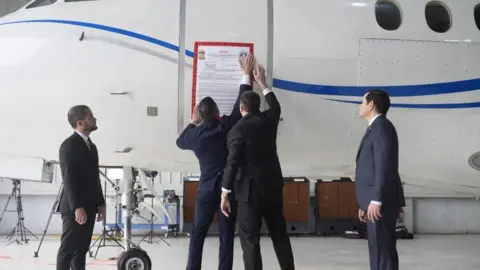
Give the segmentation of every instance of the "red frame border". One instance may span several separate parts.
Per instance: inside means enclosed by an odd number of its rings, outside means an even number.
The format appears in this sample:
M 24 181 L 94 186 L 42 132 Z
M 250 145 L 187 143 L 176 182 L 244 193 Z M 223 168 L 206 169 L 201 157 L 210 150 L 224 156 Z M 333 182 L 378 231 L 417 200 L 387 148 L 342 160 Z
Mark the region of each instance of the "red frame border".
M 201 46 L 214 46 L 237 47 L 248 47 L 252 55 L 254 52 L 254 44 L 252 43 L 247 43 L 227 42 L 195 42 L 194 45 L 193 69 L 192 90 L 192 96 L 191 111 L 193 114 L 193 108 L 195 107 L 196 103 L 196 95 L 197 91 L 196 86 L 197 69 L 198 47 Z M 253 87 L 253 78 L 251 75 L 251 84 Z

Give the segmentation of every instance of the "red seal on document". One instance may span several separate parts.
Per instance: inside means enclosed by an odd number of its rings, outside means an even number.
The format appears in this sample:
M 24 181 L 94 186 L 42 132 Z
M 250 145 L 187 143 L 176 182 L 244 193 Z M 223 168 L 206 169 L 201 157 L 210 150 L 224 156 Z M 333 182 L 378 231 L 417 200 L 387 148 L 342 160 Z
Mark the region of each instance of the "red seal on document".
M 198 59 L 200 60 L 204 60 L 206 55 L 206 53 L 204 49 L 200 49 L 198 52 Z
M 242 61 L 247 57 L 248 53 L 248 51 L 240 51 L 239 56 L 240 60 L 242 60 Z

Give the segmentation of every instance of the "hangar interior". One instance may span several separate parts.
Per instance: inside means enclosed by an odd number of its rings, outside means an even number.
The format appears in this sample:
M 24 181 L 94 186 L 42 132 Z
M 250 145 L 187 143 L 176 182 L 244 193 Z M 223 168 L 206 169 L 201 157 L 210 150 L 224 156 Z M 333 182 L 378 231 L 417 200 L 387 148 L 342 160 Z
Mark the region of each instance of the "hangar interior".
M 366 249 L 368 240 L 358 239 L 346 239 L 341 237 L 345 230 L 353 230 L 358 224 L 356 216 L 357 212 L 353 183 L 344 179 L 314 182 L 298 177 L 286 180 L 284 195 L 284 211 L 298 269 L 368 269 Z M 480 221 L 476 212 L 478 201 L 473 198 L 434 198 L 407 198 L 403 223 L 414 236 L 414 240 L 404 239 L 398 240 L 399 253 L 408 269 L 475 269 L 480 263 L 474 247 L 480 238 L 477 234 Z M 62 178 L 56 172 L 53 184 L 22 182 L 21 187 L 24 221 L 24 225 L 32 234 L 27 231 L 28 244 L 10 243 L 17 237 L 7 238 L 18 222 L 14 200 L 7 205 L 10 212 L 4 214 L 0 223 L 1 238 L 0 257 L 6 265 L 30 267 L 35 264 L 36 269 L 48 269 L 54 262 L 61 232 L 61 220 L 58 214 L 51 214 Z M 141 207 L 138 216 L 133 216 L 133 229 L 134 241 L 149 253 L 154 264 L 166 265 L 175 269 L 184 267 L 186 260 L 189 240 L 188 233 L 191 228 L 193 218 L 195 191 L 198 184 L 198 176 L 179 173 L 161 173 L 155 180 L 155 191 L 174 190 L 180 200 L 179 233 L 163 234 L 162 227 L 167 219 L 154 219 L 153 229 L 156 235 L 149 237 L 151 216 L 147 209 Z M 109 240 L 100 244 L 94 244 L 91 249 L 93 258 L 88 258 L 90 269 L 115 269 L 116 263 L 114 259 L 122 250 L 114 240 Z M 213 269 L 217 267 L 216 256 L 208 256 L 218 252 L 216 216 L 210 230 L 211 236 L 206 239 L 204 251 L 204 268 Z M 115 227 L 115 190 L 108 182 L 106 186 L 107 208 L 107 229 Z M 277 264 L 274 249 L 263 227 L 262 248 L 262 255 L 265 264 Z M 11 181 L 1 181 L 0 206 L 6 205 L 12 186 Z M 235 247 L 234 269 L 241 269 L 242 263 L 240 243 L 237 236 Z M 106 174 L 113 182 L 122 176 L 122 169 L 106 169 Z M 96 224 L 92 243 L 100 237 L 103 228 L 100 222 Z M 167 207 L 173 219 L 176 219 L 177 210 L 175 203 Z M 45 232 L 45 238 L 40 246 L 40 240 Z M 101 182 L 105 189 L 105 179 Z M 145 202 L 149 203 L 149 198 L 145 197 Z M 121 238 L 116 238 L 122 244 Z
M 361 225 L 358 221 L 354 184 L 349 178 L 321 179 L 304 176 L 285 177 L 284 208 L 298 269 L 368 269 L 367 241 L 339 238 L 346 231 L 358 229 Z M 427 192 L 420 186 L 405 185 L 406 201 L 403 225 L 415 236 L 414 240 L 399 240 L 399 252 L 405 269 L 478 269 L 480 265 L 477 248 L 480 230 L 480 202 L 478 197 L 450 191 L 448 186 L 441 186 L 434 192 Z M 52 269 L 62 229 L 60 216 L 51 213 L 62 183 L 59 165 L 54 165 L 52 184 L 21 182 L 21 193 L 24 222 L 30 242 L 21 244 L 10 243 L 16 237 L 5 239 L 19 223 L 15 199 L 11 194 L 14 186 L 10 180 L 0 180 L 0 209 L 6 208 L 0 219 L 0 260 L 3 265 L 0 269 Z M 153 217 L 147 208 L 141 207 L 133 218 L 133 234 L 138 241 L 144 240 L 143 246 L 149 253 L 155 265 L 162 265 L 172 269 L 185 268 L 188 247 L 188 233 L 192 226 L 195 196 L 198 185 L 198 174 L 175 172 L 162 172 L 154 177 L 153 183 L 158 196 L 164 196 L 164 190 L 174 191 L 179 201 L 166 206 L 173 219 L 178 220 L 178 232 L 156 235 L 153 240 L 158 242 L 148 243 L 148 234 L 152 227 L 159 230 L 168 220 L 154 218 L 153 226 L 149 222 Z M 107 225 L 112 226 L 120 222 L 121 217 L 115 215 L 116 210 L 114 201 L 118 199 L 115 189 L 105 178 L 115 183 L 122 180 L 122 170 L 117 168 L 102 168 L 103 175 L 102 186 L 106 190 L 107 208 Z M 122 249 L 111 240 L 99 249 L 98 258 L 89 258 L 89 269 L 115 269 L 116 261 L 108 259 L 117 256 Z M 215 219 L 211 229 L 212 236 L 206 240 L 204 252 L 204 269 L 215 269 L 217 265 L 218 240 L 216 234 Z M 265 236 L 262 240 L 262 253 L 265 265 L 270 264 L 276 266 L 268 269 L 277 269 L 275 254 L 269 239 Z M 0 16 L 13 12 L 31 0 L 0 0 Z M 235 249 L 235 269 L 241 269 L 242 263 L 240 243 L 237 238 Z M 103 226 L 97 222 L 94 233 L 97 237 L 102 234 Z M 44 234 L 45 238 L 37 258 L 33 257 Z M 161 211 L 160 206 L 152 204 L 153 208 Z M 145 202 L 152 200 L 145 196 Z M 176 224 L 175 220 L 168 224 Z

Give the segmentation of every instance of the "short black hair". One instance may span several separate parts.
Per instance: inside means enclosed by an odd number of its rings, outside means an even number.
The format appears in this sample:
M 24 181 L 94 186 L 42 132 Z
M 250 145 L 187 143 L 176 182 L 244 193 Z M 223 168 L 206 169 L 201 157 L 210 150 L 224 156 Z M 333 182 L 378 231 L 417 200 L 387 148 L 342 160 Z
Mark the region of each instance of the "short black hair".
M 389 109 L 391 104 L 390 99 L 388 93 L 382 90 L 376 89 L 371 89 L 373 90 L 369 90 L 365 93 L 367 94 L 365 98 L 367 103 L 373 102 L 375 106 L 377 113 L 386 115 Z
M 67 115 L 68 121 L 72 127 L 73 128 L 75 129 L 77 126 L 77 121 L 85 120 L 86 117 L 89 112 L 91 111 L 89 107 L 85 105 L 77 105 L 70 108 Z
M 243 92 L 240 98 L 240 102 L 243 106 L 246 112 L 252 112 L 259 111 L 260 109 L 260 103 L 261 105 L 260 97 L 257 93 L 251 90 L 250 90 Z
M 203 121 L 208 121 L 216 118 L 219 112 L 218 111 L 218 107 L 215 101 L 210 97 L 204 97 L 200 102 L 197 107 L 198 112 Z

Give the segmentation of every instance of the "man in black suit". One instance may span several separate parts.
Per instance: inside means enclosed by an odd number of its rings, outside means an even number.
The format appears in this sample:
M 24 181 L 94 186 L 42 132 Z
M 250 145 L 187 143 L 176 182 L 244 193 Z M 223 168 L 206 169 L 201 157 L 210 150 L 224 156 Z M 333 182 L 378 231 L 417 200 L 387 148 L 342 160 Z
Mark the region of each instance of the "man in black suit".
M 360 207 L 359 212 L 359 220 L 367 222 L 370 264 L 371 270 L 399 270 L 399 261 L 396 246 L 396 236 L 395 232 L 397 216 L 401 208 L 406 205 L 398 170 L 399 163 L 398 150 L 398 139 L 395 127 L 386 117 L 390 104 L 390 99 L 386 92 L 379 90 L 370 90 L 365 93 L 360 108 L 360 116 L 369 122 L 369 126 L 360 144 L 357 155 L 355 181 L 357 199 Z
M 89 137 L 91 132 L 97 129 L 96 120 L 88 106 L 82 105 L 78 105 L 71 108 L 68 112 L 68 121 L 74 130 L 73 134 L 63 141 L 60 147 L 59 153 L 60 165 L 63 181 L 63 188 L 61 193 L 57 210 L 61 213 L 62 219 L 62 229 L 61 244 L 57 256 L 57 270 L 85 270 L 86 256 L 91 242 L 96 216 L 98 221 L 103 220 L 105 209 L 105 201 L 99 177 L 99 162 L 97 149 Z
M 232 212 L 228 195 L 233 189 L 238 205 L 238 220 L 245 270 L 259 270 L 263 269 L 260 251 L 260 231 L 263 217 L 267 225 L 280 266 L 281 270 L 294 270 L 294 260 L 291 246 L 286 227 L 286 223 L 283 213 L 283 178 L 276 145 L 277 131 L 281 112 L 280 105 L 273 92 L 268 89 L 265 82 L 265 70 L 260 66 L 255 75 L 256 80 L 262 88 L 269 109 L 261 113 L 260 108 L 260 96 L 253 91 L 247 91 L 240 98 L 240 110 L 243 117 L 228 134 L 228 156 L 222 186 L 222 195 L 221 206 L 223 214 L 227 216 Z
M 220 236 L 219 255 L 219 270 L 231 270 L 233 265 L 233 258 L 234 236 L 236 220 L 235 206 L 233 216 L 227 217 L 221 214 L 220 207 L 221 181 L 228 153 L 227 148 L 227 135 L 230 130 L 241 118 L 239 107 L 239 98 L 237 98 L 230 115 L 224 115 L 220 120 L 218 106 L 211 97 L 206 97 L 200 101 L 193 113 L 192 121 L 180 135 L 176 142 L 178 147 L 185 150 L 192 150 L 199 160 L 201 175 L 195 203 L 195 211 L 193 228 L 191 234 L 187 266 L 187 270 L 201 270 L 204 241 L 216 211 Z M 251 90 L 250 77 L 254 62 L 254 55 L 248 55 L 244 61 L 240 60 L 240 65 L 243 71 L 243 81 L 240 87 L 239 97 L 244 91 Z

